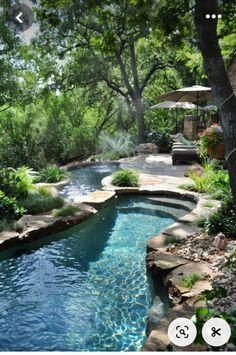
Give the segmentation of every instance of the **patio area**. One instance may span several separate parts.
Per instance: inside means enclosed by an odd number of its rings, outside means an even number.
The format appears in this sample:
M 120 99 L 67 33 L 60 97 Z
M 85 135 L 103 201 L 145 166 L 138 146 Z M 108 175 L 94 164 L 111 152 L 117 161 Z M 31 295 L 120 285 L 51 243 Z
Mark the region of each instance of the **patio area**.
M 184 176 L 186 171 L 190 165 L 189 164 L 183 165 L 172 165 L 172 159 L 170 154 L 155 154 L 149 155 L 143 154 L 138 156 L 120 159 L 121 163 L 120 167 L 123 168 L 134 169 L 140 172 L 140 181 L 141 187 L 151 186 L 156 189 L 176 189 L 181 184 L 190 182 L 190 179 Z

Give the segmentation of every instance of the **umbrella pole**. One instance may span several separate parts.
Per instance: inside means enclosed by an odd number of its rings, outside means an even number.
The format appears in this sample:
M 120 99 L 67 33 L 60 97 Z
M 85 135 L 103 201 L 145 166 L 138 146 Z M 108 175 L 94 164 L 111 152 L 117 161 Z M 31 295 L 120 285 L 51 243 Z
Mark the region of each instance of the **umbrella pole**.
M 176 109 L 176 117 L 175 122 L 176 126 L 175 129 L 177 135 L 178 132 L 178 109 Z

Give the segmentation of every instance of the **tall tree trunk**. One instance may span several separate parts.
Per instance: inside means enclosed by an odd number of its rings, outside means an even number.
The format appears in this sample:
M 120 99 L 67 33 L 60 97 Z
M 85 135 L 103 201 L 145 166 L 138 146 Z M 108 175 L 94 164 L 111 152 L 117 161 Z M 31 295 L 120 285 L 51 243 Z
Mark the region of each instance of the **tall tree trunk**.
M 135 57 L 134 47 L 131 47 L 131 59 L 132 65 L 131 63 L 134 79 L 135 85 L 134 89 L 132 86 L 126 69 L 125 64 L 121 56 L 120 52 L 116 52 L 116 56 L 120 69 L 123 79 L 125 85 L 127 89 L 129 96 L 131 99 L 135 109 L 137 119 L 138 129 L 138 135 L 139 141 L 140 143 L 144 141 L 145 137 L 144 115 L 144 112 L 141 99 L 142 95 L 142 91 L 139 87 Z
M 203 58 L 205 70 L 212 90 L 215 103 L 219 109 L 220 122 L 223 128 L 224 142 L 225 142 L 227 163 L 230 179 L 230 183 L 235 206 L 236 206 L 236 98 L 233 92 L 225 67 L 217 37 L 217 19 L 207 19 L 205 14 L 218 14 L 218 0 L 196 0 L 195 15 L 195 23 L 199 38 L 199 43 Z
M 135 95 L 132 99 L 134 106 L 136 114 L 138 127 L 138 134 L 139 142 L 141 143 L 145 141 L 145 133 L 144 116 L 144 112 L 142 104 L 141 98 L 138 94 L 138 96 Z

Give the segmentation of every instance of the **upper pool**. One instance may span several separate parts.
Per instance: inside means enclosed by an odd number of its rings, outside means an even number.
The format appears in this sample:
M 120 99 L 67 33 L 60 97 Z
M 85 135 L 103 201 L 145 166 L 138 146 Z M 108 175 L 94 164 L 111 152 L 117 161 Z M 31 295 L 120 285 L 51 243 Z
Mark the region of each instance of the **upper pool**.
M 28 245 L 24 250 L 2 256 L 0 266 L 0 351 L 7 351 L 108 351 L 138 351 L 144 343 L 147 316 L 152 302 L 152 291 L 146 273 L 145 259 L 146 253 L 146 241 L 173 222 L 175 213 L 180 213 L 179 205 L 172 206 L 168 199 L 149 196 L 122 196 L 115 200 L 113 204 L 102 210 L 96 215 L 79 225 L 65 232 L 50 237 L 41 242 Z M 188 209 L 182 208 L 181 215 L 185 214 Z
M 79 196 L 83 195 L 87 195 L 87 194 L 96 190 L 101 189 L 101 181 L 104 177 L 109 175 L 119 169 L 119 165 L 113 164 L 107 164 L 98 164 L 82 167 L 76 168 L 68 172 L 68 176 L 71 181 L 68 185 L 64 187 L 61 193 L 63 196 L 71 200 Z

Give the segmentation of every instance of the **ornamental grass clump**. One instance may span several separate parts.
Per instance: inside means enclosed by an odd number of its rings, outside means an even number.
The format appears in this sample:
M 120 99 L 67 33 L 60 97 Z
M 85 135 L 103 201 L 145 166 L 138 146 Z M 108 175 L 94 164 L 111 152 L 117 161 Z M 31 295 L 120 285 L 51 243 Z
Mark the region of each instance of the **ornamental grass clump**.
M 79 207 L 72 205 L 68 205 L 60 209 L 57 209 L 53 210 L 53 215 L 56 217 L 61 217 L 72 216 L 76 214 L 76 213 L 81 211 Z
M 139 185 L 139 174 L 135 171 L 128 169 L 124 169 L 117 171 L 113 176 L 112 180 L 112 184 L 116 186 L 129 187 L 138 187 Z

